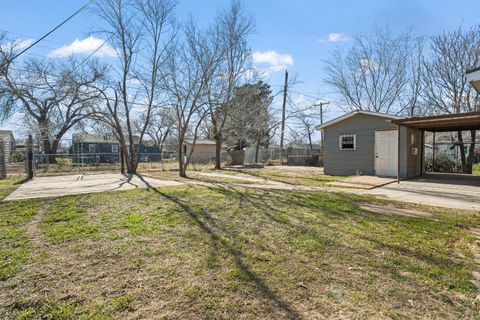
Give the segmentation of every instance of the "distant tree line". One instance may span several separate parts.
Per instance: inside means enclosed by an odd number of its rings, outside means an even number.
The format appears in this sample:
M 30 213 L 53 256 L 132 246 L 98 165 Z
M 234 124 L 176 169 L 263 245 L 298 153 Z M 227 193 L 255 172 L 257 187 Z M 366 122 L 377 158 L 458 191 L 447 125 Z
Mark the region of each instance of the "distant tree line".
M 115 51 L 115 61 L 108 63 L 93 57 L 82 59 L 72 57 L 67 59 L 37 58 L 11 59 L 19 50 L 20 42 L 9 38 L 5 32 L 0 34 L 0 94 L 1 115 L 5 120 L 16 114 L 21 114 L 27 127 L 38 136 L 47 162 L 54 163 L 60 140 L 71 130 L 80 128 L 89 131 L 95 128 L 113 134 L 119 142 L 128 173 L 136 174 L 140 156 L 139 147 L 145 139 L 154 140 L 161 151 L 167 139 L 174 139 L 178 149 L 179 175 L 185 176 L 191 154 L 184 155 L 182 146 L 186 137 L 198 138 L 203 130 L 216 142 L 216 168 L 221 168 L 220 156 L 222 144 L 230 143 L 239 147 L 265 145 L 269 139 L 271 120 L 269 107 L 272 101 L 269 85 L 258 80 L 252 68 L 251 50 L 247 40 L 255 28 L 255 23 L 240 1 L 234 0 L 224 9 L 219 11 L 210 24 L 200 27 L 192 17 L 179 22 L 176 15 L 176 0 L 98 0 L 93 10 L 102 28 L 97 31 Z M 249 126 L 239 129 L 240 121 Z

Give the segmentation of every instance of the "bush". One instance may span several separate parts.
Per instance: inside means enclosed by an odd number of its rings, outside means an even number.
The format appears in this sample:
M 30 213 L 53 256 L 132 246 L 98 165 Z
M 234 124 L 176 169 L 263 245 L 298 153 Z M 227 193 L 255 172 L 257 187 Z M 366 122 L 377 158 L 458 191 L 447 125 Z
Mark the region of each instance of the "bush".
M 473 175 L 477 175 L 480 176 L 480 163 L 477 163 L 473 165 L 473 169 L 472 171 Z
M 435 168 L 433 168 L 433 154 L 426 155 L 425 162 L 425 168 L 426 172 L 442 172 L 449 173 L 456 172 L 456 170 L 460 165 L 453 155 L 445 151 L 441 151 L 435 154 Z

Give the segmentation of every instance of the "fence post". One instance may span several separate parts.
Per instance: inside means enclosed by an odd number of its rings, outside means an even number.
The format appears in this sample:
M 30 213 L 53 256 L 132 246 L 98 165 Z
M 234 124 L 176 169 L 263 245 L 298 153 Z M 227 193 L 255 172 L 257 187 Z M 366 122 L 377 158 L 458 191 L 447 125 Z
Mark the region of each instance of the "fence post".
M 6 169 L 5 152 L 5 145 L 3 141 L 0 141 L 0 180 L 6 179 Z
M 32 135 L 28 135 L 27 150 L 27 178 L 29 179 L 33 179 L 34 174 L 33 171 L 33 140 Z

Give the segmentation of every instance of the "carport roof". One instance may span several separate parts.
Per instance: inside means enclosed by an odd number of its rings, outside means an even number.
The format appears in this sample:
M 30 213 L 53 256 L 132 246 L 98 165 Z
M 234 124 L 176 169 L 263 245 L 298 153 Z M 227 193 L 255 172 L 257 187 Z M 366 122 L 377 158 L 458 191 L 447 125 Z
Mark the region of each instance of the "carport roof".
M 403 126 L 423 130 L 435 132 L 463 131 L 468 130 L 480 130 L 480 111 L 466 113 L 450 114 L 435 116 L 406 118 L 406 119 L 393 120 L 390 122 Z

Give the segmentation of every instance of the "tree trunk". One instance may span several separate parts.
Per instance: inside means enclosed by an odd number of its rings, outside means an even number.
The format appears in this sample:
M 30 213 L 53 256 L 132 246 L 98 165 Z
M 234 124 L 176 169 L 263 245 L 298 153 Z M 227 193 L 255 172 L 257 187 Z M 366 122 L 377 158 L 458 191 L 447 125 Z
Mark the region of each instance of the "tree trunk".
M 120 158 L 121 174 L 125 174 L 125 154 L 123 146 L 120 146 Z
M 40 136 L 42 136 L 42 140 L 44 155 L 43 163 L 46 164 L 53 164 L 57 163 L 55 155 L 58 146 L 52 149 L 52 145 L 50 139 L 47 137 L 43 137 L 43 135 Z
M 179 172 L 179 176 L 185 178 L 186 176 L 186 172 L 184 164 L 183 144 L 183 139 L 179 139 L 178 152 L 178 156 Z
M 139 143 L 138 145 L 134 145 L 132 149 L 131 162 L 132 160 L 131 174 L 137 174 L 137 171 L 140 160 L 140 151 L 141 147 Z
M 221 155 L 222 139 L 222 135 L 223 134 L 219 133 L 215 136 L 216 145 L 215 152 L 215 168 L 216 170 L 220 170 L 222 169 L 221 164 Z
M 260 144 L 260 139 L 257 139 L 255 150 L 255 163 L 258 163 L 258 159 Z

